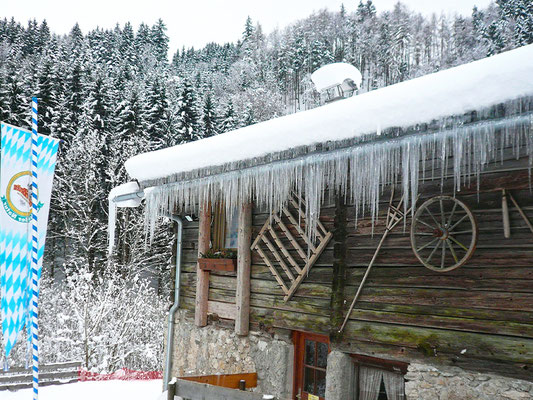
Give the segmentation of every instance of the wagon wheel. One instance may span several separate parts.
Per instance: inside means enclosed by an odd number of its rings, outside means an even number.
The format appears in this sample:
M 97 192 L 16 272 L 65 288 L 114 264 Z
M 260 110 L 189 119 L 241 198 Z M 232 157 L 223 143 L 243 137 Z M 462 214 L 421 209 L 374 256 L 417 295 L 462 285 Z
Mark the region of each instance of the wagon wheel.
M 478 233 L 476 220 L 470 209 L 462 202 L 450 196 L 437 196 L 426 201 L 417 210 L 413 218 L 411 229 L 411 243 L 413 251 L 420 262 L 426 267 L 432 270 L 442 272 L 453 270 L 465 264 L 475 251 Z

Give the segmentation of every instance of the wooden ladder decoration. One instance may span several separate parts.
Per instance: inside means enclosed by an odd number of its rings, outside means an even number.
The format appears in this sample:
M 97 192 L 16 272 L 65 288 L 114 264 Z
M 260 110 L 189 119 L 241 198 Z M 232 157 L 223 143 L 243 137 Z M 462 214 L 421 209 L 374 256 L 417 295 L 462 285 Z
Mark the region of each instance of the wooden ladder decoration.
M 306 223 L 305 212 L 302 208 L 304 201 L 293 194 L 289 199 L 289 204 L 298 212 L 298 217 L 293 216 L 288 206 L 283 208 L 281 217 L 276 211 L 272 212 L 252 244 L 251 249 L 256 251 L 265 263 L 285 294 L 283 302 L 288 302 L 292 297 L 331 239 L 333 234 L 326 229 L 319 220 L 315 232 L 317 242 L 313 243 L 312 238 L 308 236 L 298 221 Z M 298 255 L 293 256 L 280 239 L 284 236 Z M 309 249 L 307 253 L 295 238 L 302 238 Z M 293 226 L 297 233 L 295 237 L 287 225 Z M 275 258 L 277 265 L 271 258 Z M 267 255 L 267 250 L 271 255 Z

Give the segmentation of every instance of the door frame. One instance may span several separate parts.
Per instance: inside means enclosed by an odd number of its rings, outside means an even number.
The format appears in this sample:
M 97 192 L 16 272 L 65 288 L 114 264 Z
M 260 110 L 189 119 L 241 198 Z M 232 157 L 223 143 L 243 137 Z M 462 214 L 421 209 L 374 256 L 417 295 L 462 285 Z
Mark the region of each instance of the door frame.
M 325 343 L 328 345 L 328 355 L 331 350 L 329 336 L 325 335 L 300 331 L 293 331 L 292 339 L 293 337 L 294 351 L 293 388 L 292 399 L 297 400 L 301 388 L 303 388 L 303 379 L 305 348 L 305 339 Z

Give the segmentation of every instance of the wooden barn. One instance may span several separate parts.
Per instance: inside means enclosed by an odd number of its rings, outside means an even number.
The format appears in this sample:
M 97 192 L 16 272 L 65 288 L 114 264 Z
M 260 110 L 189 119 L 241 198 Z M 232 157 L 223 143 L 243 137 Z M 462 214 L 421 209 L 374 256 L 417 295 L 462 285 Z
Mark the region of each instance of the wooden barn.
M 533 203 L 531 173 L 533 158 L 533 46 L 526 46 L 506 53 L 214 137 L 131 158 L 125 166 L 136 183 L 113 192 L 113 206 L 136 197 L 145 197 L 147 221 L 153 231 L 159 216 L 171 216 L 177 223 L 175 296 L 169 319 L 165 383 L 172 377 L 226 374 L 257 373 L 257 392 L 272 394 L 278 399 L 533 399 Z

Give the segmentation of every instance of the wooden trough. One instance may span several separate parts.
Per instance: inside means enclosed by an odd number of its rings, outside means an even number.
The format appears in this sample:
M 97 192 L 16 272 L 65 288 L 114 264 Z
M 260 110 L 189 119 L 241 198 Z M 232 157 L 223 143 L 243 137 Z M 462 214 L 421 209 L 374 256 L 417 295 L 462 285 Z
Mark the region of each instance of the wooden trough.
M 175 400 L 177 397 L 185 400 L 260 400 L 274 399 L 273 396 L 250 392 L 245 390 L 257 386 L 257 373 L 244 373 L 242 374 L 210 375 L 175 378 L 168 384 L 168 400 Z

